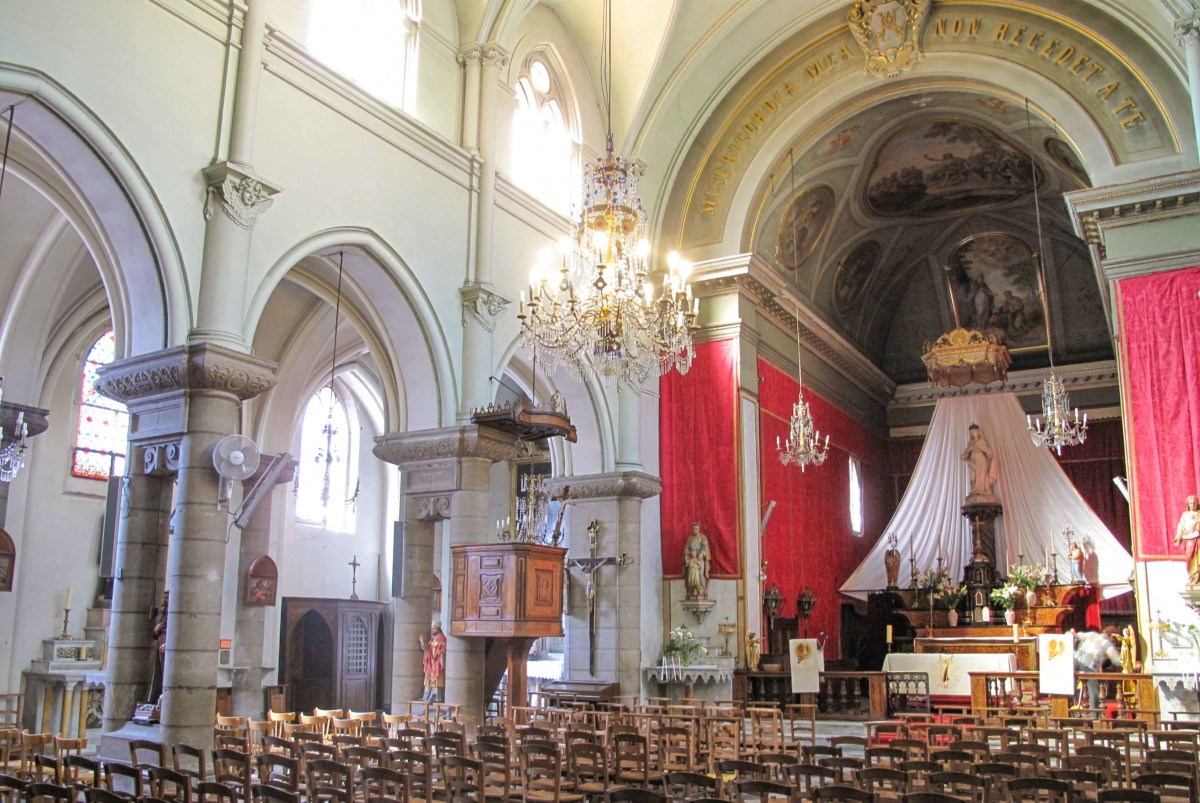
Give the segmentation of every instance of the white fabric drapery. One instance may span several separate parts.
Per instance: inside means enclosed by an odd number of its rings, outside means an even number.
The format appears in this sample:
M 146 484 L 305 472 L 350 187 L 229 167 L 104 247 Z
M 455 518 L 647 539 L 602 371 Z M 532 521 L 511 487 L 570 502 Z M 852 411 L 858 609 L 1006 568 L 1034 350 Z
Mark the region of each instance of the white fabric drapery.
M 994 452 L 997 477 L 995 491 L 1004 509 L 996 524 L 997 569 L 1002 576 L 1023 550 L 1025 564 L 1046 563 L 1051 550 L 1057 552 L 1057 581 L 1067 583 L 1071 576 L 1063 530 L 1069 526 L 1085 552 L 1084 575 L 1091 583 L 1100 585 L 1105 599 L 1129 591 L 1134 561 L 1078 493 L 1048 449 L 1033 446 L 1027 428 L 1026 417 L 1013 393 L 990 393 L 981 395 L 941 398 L 937 403 L 926 440 L 905 494 L 879 542 L 841 588 L 842 592 L 858 598 L 886 587 L 885 555 L 888 532 L 898 535 L 901 560 L 898 584 L 906 588 L 910 581 L 910 549 L 915 556 L 917 573 L 935 568 L 940 553 L 954 580 L 961 582 L 973 549 L 969 528 L 960 511 L 968 491 L 968 467 L 961 458 L 972 422 L 978 424 Z

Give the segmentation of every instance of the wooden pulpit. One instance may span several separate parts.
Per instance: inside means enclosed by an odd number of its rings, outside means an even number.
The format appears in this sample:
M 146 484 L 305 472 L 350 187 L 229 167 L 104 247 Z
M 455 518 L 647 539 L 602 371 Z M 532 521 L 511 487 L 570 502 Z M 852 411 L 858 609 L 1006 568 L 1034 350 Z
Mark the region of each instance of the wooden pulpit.
M 527 665 L 529 649 L 537 638 L 563 636 L 563 574 L 566 549 L 530 543 L 498 543 L 494 544 L 452 546 L 452 593 L 450 609 L 450 635 L 488 639 L 485 690 L 490 695 L 494 691 L 506 669 L 508 673 L 508 715 L 512 715 L 512 707 L 527 703 Z

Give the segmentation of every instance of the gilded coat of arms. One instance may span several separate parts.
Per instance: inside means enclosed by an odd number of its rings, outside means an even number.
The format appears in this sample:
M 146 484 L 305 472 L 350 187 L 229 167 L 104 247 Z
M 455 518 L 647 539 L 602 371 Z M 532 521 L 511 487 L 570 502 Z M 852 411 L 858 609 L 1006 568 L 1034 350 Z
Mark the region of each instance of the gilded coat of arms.
M 865 53 L 864 71 L 883 77 L 894 77 L 924 58 L 920 48 L 920 37 L 925 25 L 932 0 L 855 0 L 848 16 L 850 29 Z

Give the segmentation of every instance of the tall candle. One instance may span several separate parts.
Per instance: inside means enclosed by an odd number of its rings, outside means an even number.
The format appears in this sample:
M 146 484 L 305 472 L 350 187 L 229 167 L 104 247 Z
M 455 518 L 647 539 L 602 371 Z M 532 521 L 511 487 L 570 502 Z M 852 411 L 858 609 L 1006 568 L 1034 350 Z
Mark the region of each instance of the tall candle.
M 71 606 L 72 592 L 72 588 L 68 587 L 66 591 L 64 603 L 64 608 L 69 610 Z
M 892 644 L 893 640 L 893 627 L 890 623 L 886 627 L 886 644 Z
M 1012 627 L 1013 639 L 1013 643 L 1017 643 L 1019 639 L 1018 630 L 1018 625 L 1014 623 Z

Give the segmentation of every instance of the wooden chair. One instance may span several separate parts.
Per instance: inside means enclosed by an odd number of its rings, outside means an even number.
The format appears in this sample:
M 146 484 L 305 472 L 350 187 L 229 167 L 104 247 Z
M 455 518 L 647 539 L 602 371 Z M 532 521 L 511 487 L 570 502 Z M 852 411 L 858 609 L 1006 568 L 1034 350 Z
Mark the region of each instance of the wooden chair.
M 741 747 L 741 736 L 742 720 L 738 718 L 712 717 L 708 721 L 706 737 L 708 749 L 708 769 L 710 773 L 715 773 L 717 763 L 724 759 L 739 759 Z
M 784 706 L 784 716 L 787 727 L 787 733 L 788 743 L 799 746 L 801 742 L 806 741 L 810 744 L 816 744 L 816 721 L 817 707 L 816 703 L 793 703 Z
M 895 767 L 879 766 L 872 766 L 859 770 L 856 774 L 857 787 L 878 794 L 884 793 L 890 797 L 898 797 L 910 791 L 907 773 Z
M 60 761 L 52 755 L 36 754 L 33 758 L 33 772 L 29 779 L 32 782 L 62 785 L 62 770 Z
M 520 747 L 520 759 L 522 786 L 522 798 L 525 803 L 532 801 L 541 801 L 549 803 L 581 803 L 585 797 L 581 794 L 563 790 L 562 785 L 563 775 L 560 755 L 557 750 L 528 742 Z
M 247 753 L 229 748 L 216 748 L 212 752 L 214 780 L 233 789 L 244 803 L 249 803 L 250 795 L 250 785 L 252 781 L 252 767 L 250 757 Z
M 865 750 L 870 744 L 869 740 L 865 737 L 851 735 L 835 736 L 829 740 L 829 747 L 835 748 L 840 751 L 839 755 L 865 757 Z
M 245 736 L 240 736 L 230 732 L 221 732 L 219 731 L 214 734 L 214 748 L 225 749 L 232 749 L 249 755 L 250 751 L 249 739 Z
M 844 754 L 842 746 L 824 745 L 803 745 L 800 749 L 801 759 L 806 762 L 813 763 L 824 757 L 840 757 Z
M 284 737 L 284 724 L 296 722 L 297 714 L 294 712 L 285 712 L 267 711 L 267 720 L 272 723 L 274 728 L 273 735 L 280 737 Z
M 635 787 L 626 786 L 614 788 L 607 793 L 607 800 L 611 803 L 665 803 L 666 797 L 659 793 Z
M 789 803 L 798 803 L 799 799 L 791 785 L 770 780 L 752 779 L 746 779 L 734 782 L 735 795 L 733 799 L 742 803 L 750 801 L 759 801 L 765 803 L 770 800 L 783 800 Z
M 662 785 L 663 773 L 652 766 L 650 758 L 650 742 L 649 737 L 621 732 L 613 737 L 613 769 L 614 779 L 619 783 L 647 788 L 655 784 Z
M 1133 778 L 1134 788 L 1158 792 L 1162 801 L 1197 801 L 1197 789 L 1192 777 L 1180 774 L 1168 773 L 1141 773 Z
M 400 801 L 406 803 L 410 800 L 410 785 L 408 777 L 402 773 L 392 769 L 380 767 L 363 769 L 360 777 L 361 797 L 365 803 L 380 803 L 384 801 Z
M 0 801 L 7 803 L 16 803 L 23 799 L 26 786 L 28 785 L 26 781 L 14 775 L 4 773 L 0 773 Z
M 778 781 L 784 781 L 786 777 L 786 767 L 798 763 L 798 755 L 793 753 L 780 752 L 776 753 L 766 752 L 760 752 L 754 756 L 754 762 L 768 768 L 768 779 Z
M 20 751 L 20 767 L 18 776 L 24 779 L 33 778 L 36 770 L 34 756 L 39 755 L 49 755 L 53 738 L 53 734 L 32 733 L 24 730 L 20 735 L 21 744 Z
M 86 756 L 72 754 L 62 757 L 62 783 L 80 792 L 88 788 L 99 788 L 102 783 L 102 767 L 100 761 Z
M 33 782 L 25 786 L 24 798 L 27 803 L 74 803 L 75 791 L 68 787 L 50 783 Z
M 197 785 L 196 794 L 196 803 L 238 803 L 238 793 L 234 788 L 216 781 L 202 781 Z
M 299 763 L 297 759 L 285 755 L 268 752 L 257 754 L 253 759 L 257 774 L 259 785 L 269 785 L 295 793 L 299 792 L 300 782 Z
M 432 803 L 435 790 L 434 786 L 435 782 L 431 757 L 427 754 L 415 751 L 398 750 L 388 752 L 390 768 L 404 774 L 408 779 L 410 800 L 423 800 L 427 803 Z
M 665 775 L 665 787 L 669 798 L 673 800 L 693 800 L 704 797 L 717 798 L 719 790 L 719 783 L 718 779 L 701 772 L 691 771 L 671 771 Z
M 127 799 L 119 795 L 113 793 L 103 788 L 88 788 L 83 790 L 83 798 L 86 803 L 126 803 Z
M 838 803 L 875 803 L 878 797 L 873 793 L 862 790 L 852 786 L 838 784 L 820 787 L 814 790 L 812 795 L 813 801 L 834 801 Z
M 113 761 L 104 761 L 103 769 L 104 788 L 108 791 L 128 800 L 135 800 L 143 795 L 143 773 L 129 764 Z
M 1160 803 L 1161 798 L 1156 791 L 1131 788 L 1109 788 L 1099 790 L 1097 797 L 1098 803 Z
M 251 753 L 260 752 L 263 739 L 265 736 L 274 735 L 275 728 L 275 724 L 268 720 L 248 720 L 246 727 L 247 745 Z
M 903 749 L 883 746 L 874 746 L 866 748 L 866 764 L 869 766 L 876 766 L 893 767 L 909 757 Z
M 611 775 L 609 767 L 607 750 L 599 744 L 582 741 L 575 741 L 567 743 L 567 760 L 573 791 L 593 800 L 598 799 L 609 791 L 611 784 Z
M 852 783 L 855 772 L 865 767 L 862 759 L 851 757 L 827 757 L 818 759 L 818 765 L 830 768 L 837 772 L 837 784 L 843 785 Z
M 984 803 L 987 799 L 988 786 L 986 780 L 971 773 L 950 771 L 945 771 L 931 774 L 927 779 L 929 791 L 947 794 L 976 803 Z
M 484 768 L 482 763 L 476 760 L 462 755 L 448 754 L 440 759 L 445 799 L 449 801 L 479 801 L 484 785 Z
M 514 788 L 515 776 L 510 742 L 505 738 L 494 741 L 484 741 L 489 737 L 481 737 L 471 746 L 475 756 L 484 766 L 484 798 L 489 801 L 498 801 L 498 803 L 508 803 Z M 605 751 L 605 778 L 607 779 L 607 755 Z
M 923 791 L 921 792 L 911 792 L 904 795 L 901 799 L 903 803 L 962 803 L 962 799 L 953 795 L 937 792 Z
M 301 797 L 299 793 L 287 790 L 270 784 L 256 783 L 251 786 L 251 800 L 257 803 L 301 803 Z
M 168 768 L 159 766 L 146 768 L 147 782 L 147 788 L 151 796 L 172 803 L 192 803 L 192 778 L 184 774 Z
M 354 773 L 348 766 L 340 762 L 324 759 L 314 759 L 305 763 L 306 793 L 308 803 L 353 803 L 354 797 L 353 781 Z
M 1072 803 L 1072 790 L 1069 783 L 1045 777 L 1023 777 L 1008 780 L 1004 783 L 1005 799 L 1010 803 L 1018 803 L 1022 801 L 1029 801 L 1039 803 Z

